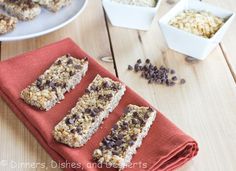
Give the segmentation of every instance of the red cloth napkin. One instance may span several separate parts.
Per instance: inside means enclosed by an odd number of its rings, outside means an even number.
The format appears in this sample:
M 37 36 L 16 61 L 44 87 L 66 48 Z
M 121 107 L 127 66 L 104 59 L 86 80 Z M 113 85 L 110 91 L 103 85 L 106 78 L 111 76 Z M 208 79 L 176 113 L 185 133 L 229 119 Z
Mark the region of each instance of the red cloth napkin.
M 92 153 L 98 146 L 103 137 L 108 134 L 112 126 L 119 118 L 123 112 L 123 110 L 128 104 L 132 104 L 150 106 L 147 102 L 129 88 L 128 87 L 117 108 L 111 113 L 102 126 L 82 148 L 70 148 L 65 145 L 55 142 L 52 135 L 52 131 L 54 127 L 67 113 L 75 104 L 79 97 L 83 95 L 85 89 L 94 78 L 98 74 L 109 77 L 115 80 L 119 80 L 117 78 L 101 66 L 91 57 L 84 52 L 70 39 L 66 39 L 31 52 L 23 54 L 0 63 L 0 95 L 6 102 L 18 117 L 31 132 L 44 148 L 58 164 L 59 167 L 65 170 L 79 170 L 92 171 L 117 170 L 110 168 L 105 168 L 95 164 L 92 160 Z M 143 141 L 142 145 L 132 159 L 132 164 L 125 170 L 134 171 L 142 171 L 147 170 L 151 171 L 164 170 L 172 170 L 182 165 L 196 155 L 198 151 L 197 143 L 190 137 L 180 130 L 160 113 L 158 113 L 157 117 L 148 134 Z M 37 110 L 24 103 L 20 98 L 20 93 L 27 85 L 31 83 L 59 57 L 67 53 L 69 53 L 74 56 L 79 58 L 88 57 L 89 61 L 89 68 L 86 75 L 75 89 L 65 95 L 65 99 L 50 110 L 46 112 Z

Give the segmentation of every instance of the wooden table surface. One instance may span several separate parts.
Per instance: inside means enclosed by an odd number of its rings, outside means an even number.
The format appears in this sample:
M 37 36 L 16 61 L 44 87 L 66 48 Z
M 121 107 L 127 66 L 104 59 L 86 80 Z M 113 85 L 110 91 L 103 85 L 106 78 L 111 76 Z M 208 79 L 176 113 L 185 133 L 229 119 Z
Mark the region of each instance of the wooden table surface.
M 236 79 L 236 22 L 234 22 L 231 28 L 225 36 L 221 44 L 210 54 L 206 60 L 194 63 L 186 63 L 185 56 L 169 49 L 168 48 L 159 27 L 157 23 L 158 19 L 172 7 L 176 1 L 172 0 L 163 0 L 157 15 L 152 25 L 151 29 L 147 32 L 118 28 L 111 25 L 106 17 L 100 0 L 90 0 L 84 12 L 72 23 L 56 32 L 37 38 L 14 42 L 2 42 L 0 59 L 5 60 L 13 56 L 27 51 L 36 49 L 45 45 L 67 37 L 71 38 L 87 52 L 98 60 L 101 65 L 108 69 L 134 90 L 155 106 L 180 128 L 193 137 L 198 141 L 200 150 L 198 156 L 179 169 L 183 171 L 236 171 L 236 165 L 236 87 L 235 83 Z M 43 163 L 49 166 L 47 170 L 61 170 L 57 168 L 50 167 L 51 158 L 13 113 L 2 99 L 0 99 L 0 164 L 8 162 L 15 164 L 28 163 Z M 156 85 L 148 84 L 135 73 L 127 71 L 127 65 L 135 63 L 138 58 L 145 59 L 150 58 L 152 62 L 159 66 L 162 65 L 175 69 L 179 76 L 184 77 L 188 83 L 182 85 L 178 85 L 174 87 L 167 87 Z M 236 12 L 236 0 L 203 0 Z M 45 168 L 34 168 L 27 166 L 22 166 L 14 169 L 19 171 L 45 170 Z M 13 170 L 16 165 L 11 166 L 7 165 L 0 165 L 0 170 L 3 171 Z M 101 60 L 102 57 L 106 57 L 111 60 L 105 61 Z

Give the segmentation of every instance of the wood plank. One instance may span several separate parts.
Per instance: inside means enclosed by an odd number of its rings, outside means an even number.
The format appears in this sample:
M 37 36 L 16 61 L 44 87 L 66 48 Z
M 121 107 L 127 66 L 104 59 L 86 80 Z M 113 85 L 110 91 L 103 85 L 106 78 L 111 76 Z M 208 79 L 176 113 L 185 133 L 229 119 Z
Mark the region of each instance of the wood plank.
M 235 56 L 236 42 L 235 44 L 236 36 L 236 23 L 234 20 L 230 28 L 224 37 L 224 38 L 220 45 L 225 55 L 225 57 L 231 70 L 231 71 L 236 83 L 236 60 Z M 214 5 L 236 12 L 236 1 L 234 0 L 220 1 L 222 0 L 203 0 L 204 2 L 208 2 Z
M 45 45 L 67 37 L 70 37 L 76 42 L 86 51 L 91 55 L 97 58 L 99 62 L 109 70 L 115 74 L 113 63 L 105 63 L 99 60 L 100 57 L 105 56 L 111 56 L 110 45 L 107 32 L 103 9 L 100 0 L 89 0 L 88 5 L 82 15 L 72 23 L 60 30 L 50 34 L 37 38 L 28 40 L 13 42 L 2 43 L 1 50 L 1 54 L 2 60 L 8 59 L 10 57 L 31 50 L 41 47 Z M 16 162 L 17 164 L 21 164 L 21 162 L 36 163 L 40 163 L 44 164 L 48 166 L 48 170 L 61 170 L 58 168 L 53 169 L 50 165 L 51 159 L 47 153 L 46 153 L 35 139 L 24 126 L 16 117 L 6 104 L 1 98 L 0 101 L 0 137 L 1 141 L 0 152 L 0 162 L 3 160 Z M 39 166 L 36 168 L 22 166 L 15 170 L 21 171 L 44 170 L 46 169 Z M 8 171 L 12 169 L 9 163 L 5 166 L 0 166 L 0 170 Z
M 236 104 L 236 93 L 235 84 L 224 57 L 220 48 L 216 48 L 206 60 L 193 64 L 187 63 L 184 56 L 167 48 L 167 46 L 157 23 L 159 17 L 157 17 L 154 22 L 150 30 L 146 32 L 125 29 L 114 27 L 109 24 L 109 30 L 116 64 L 119 78 L 141 95 L 153 105 L 157 107 L 162 112 L 179 127 L 192 136 L 198 141 L 200 149 L 199 154 L 194 160 L 178 170 L 198 171 L 199 170 L 236 170 L 236 164 L 234 160 L 236 153 L 235 145 L 236 141 L 236 132 L 235 128 L 236 116 L 236 108 L 232 107 Z M 144 61 L 147 57 L 158 66 L 163 65 L 175 69 L 179 77 L 183 77 L 187 80 L 186 84 L 173 87 L 167 87 L 151 84 L 147 84 L 146 80 L 142 80 L 139 75 L 133 72 L 127 71 L 128 64 L 134 64 L 139 57 Z M 173 5 L 169 4 L 164 0 L 158 13 L 160 17 L 169 10 Z

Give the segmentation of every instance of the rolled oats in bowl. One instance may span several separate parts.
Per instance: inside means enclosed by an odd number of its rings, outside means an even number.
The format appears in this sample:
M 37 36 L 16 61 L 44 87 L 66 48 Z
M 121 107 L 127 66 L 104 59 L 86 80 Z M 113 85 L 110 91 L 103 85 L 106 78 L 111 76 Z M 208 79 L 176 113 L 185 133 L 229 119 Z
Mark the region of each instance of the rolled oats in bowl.
M 224 23 L 224 19 L 216 16 L 211 13 L 206 11 L 189 10 L 185 10 L 179 14 L 174 18 L 169 21 L 169 24 L 172 26 L 188 32 L 192 33 L 196 35 L 201 36 L 205 38 L 209 38 L 213 37 L 216 32 L 221 28 Z

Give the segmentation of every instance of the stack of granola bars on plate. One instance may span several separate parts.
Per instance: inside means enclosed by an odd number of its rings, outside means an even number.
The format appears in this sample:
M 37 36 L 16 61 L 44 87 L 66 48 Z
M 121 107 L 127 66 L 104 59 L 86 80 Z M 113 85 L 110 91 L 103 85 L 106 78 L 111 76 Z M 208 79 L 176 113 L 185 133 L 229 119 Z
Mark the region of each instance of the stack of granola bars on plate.
M 62 8 L 70 4 L 72 0 L 0 0 L 0 6 L 7 14 L 0 13 L 0 34 L 4 34 L 14 30 L 15 27 L 18 20 L 25 21 L 31 20 L 40 15 L 41 11 L 41 7 L 43 7 L 53 12 L 57 12 L 58 11 Z

